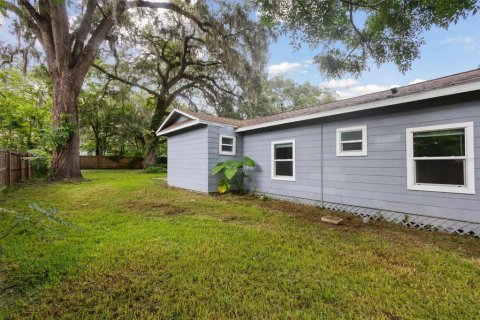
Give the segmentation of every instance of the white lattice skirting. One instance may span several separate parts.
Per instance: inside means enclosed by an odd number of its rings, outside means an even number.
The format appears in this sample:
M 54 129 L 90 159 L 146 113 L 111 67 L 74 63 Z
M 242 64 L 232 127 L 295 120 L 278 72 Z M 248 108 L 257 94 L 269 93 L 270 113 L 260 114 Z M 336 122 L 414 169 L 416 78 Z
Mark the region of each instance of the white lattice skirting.
M 350 213 L 356 216 L 365 218 L 367 217 L 374 220 L 383 220 L 403 225 L 409 227 L 413 227 L 424 230 L 439 231 L 464 235 L 468 235 L 480 238 L 480 223 L 475 223 L 442 218 L 433 217 L 415 214 L 411 214 L 372 208 L 362 207 L 336 203 L 318 201 L 314 200 L 292 197 L 278 195 L 266 193 L 261 193 L 267 196 L 276 199 L 295 202 L 324 208 L 336 211 L 340 211 Z

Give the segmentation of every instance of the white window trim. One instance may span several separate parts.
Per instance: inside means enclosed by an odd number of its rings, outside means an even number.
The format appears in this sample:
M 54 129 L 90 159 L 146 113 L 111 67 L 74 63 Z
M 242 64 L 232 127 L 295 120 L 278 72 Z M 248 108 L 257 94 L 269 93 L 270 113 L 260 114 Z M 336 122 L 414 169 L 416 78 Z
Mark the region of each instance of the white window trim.
M 219 135 L 219 154 L 224 155 L 235 155 L 236 153 L 236 138 L 235 136 L 223 135 Z M 227 144 L 222 144 L 222 142 L 223 138 L 228 138 L 233 139 L 233 145 Z M 223 151 L 222 148 L 223 145 L 228 146 L 232 146 L 232 150 L 231 152 L 227 151 Z
M 273 180 L 294 181 L 295 181 L 296 170 L 295 169 L 296 165 L 295 154 L 295 140 L 283 140 L 279 141 L 272 141 L 271 144 L 271 179 Z M 284 160 L 287 161 L 291 161 L 293 162 L 292 167 L 292 171 L 293 175 L 291 177 L 289 176 L 279 176 L 275 175 L 275 161 L 283 161 L 281 160 L 275 160 L 275 145 L 280 144 L 285 144 L 287 143 L 291 143 L 292 145 L 292 159 L 290 160 Z
M 336 129 L 336 154 L 338 157 L 361 156 L 367 156 L 368 141 L 367 136 L 367 128 L 366 124 L 361 126 L 339 128 Z M 342 151 L 342 147 L 341 134 L 343 132 L 356 131 L 361 129 L 362 133 L 362 140 L 348 141 L 349 143 L 354 142 L 362 142 L 362 151 Z
M 475 194 L 475 176 L 474 153 L 474 131 L 473 122 L 466 122 L 462 123 L 459 123 L 421 127 L 411 128 L 406 128 L 407 170 L 407 189 L 410 190 L 424 191 L 439 192 L 452 193 Z M 413 156 L 413 133 L 417 132 L 443 130 L 450 129 L 457 129 L 460 128 L 465 128 L 465 157 L 461 157 L 466 160 L 465 177 L 465 186 L 456 186 L 433 184 L 415 184 L 415 160 Z M 432 157 L 432 159 L 455 159 L 460 157 Z

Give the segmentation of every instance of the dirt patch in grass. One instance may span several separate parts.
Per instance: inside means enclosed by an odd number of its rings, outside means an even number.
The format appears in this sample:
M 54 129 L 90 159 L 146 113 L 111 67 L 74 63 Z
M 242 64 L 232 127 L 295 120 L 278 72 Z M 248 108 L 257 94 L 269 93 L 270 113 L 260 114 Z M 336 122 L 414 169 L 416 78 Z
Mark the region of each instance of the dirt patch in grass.
M 273 227 L 270 225 L 263 224 L 260 222 L 258 222 L 243 215 L 233 214 L 224 214 L 219 217 L 220 222 L 234 224 L 245 226 L 254 226 L 271 229 Z
M 129 200 L 122 203 L 122 207 L 123 206 L 127 208 L 134 213 L 139 213 L 143 214 L 147 216 L 172 215 L 187 215 L 192 213 L 188 208 L 178 205 L 172 203 L 168 203 L 160 200 L 144 200 Z
M 222 201 L 230 203 L 236 203 L 249 204 L 270 213 L 285 213 L 294 218 L 310 222 L 321 223 L 327 227 L 340 228 L 345 227 L 362 228 L 367 227 L 360 218 L 354 216 L 343 212 L 335 211 L 314 206 L 297 203 L 293 202 L 268 198 L 264 200 L 252 194 L 248 194 L 246 195 L 216 195 L 215 197 Z M 344 220 L 340 226 L 332 226 L 321 221 L 322 216 L 335 216 L 340 217 Z

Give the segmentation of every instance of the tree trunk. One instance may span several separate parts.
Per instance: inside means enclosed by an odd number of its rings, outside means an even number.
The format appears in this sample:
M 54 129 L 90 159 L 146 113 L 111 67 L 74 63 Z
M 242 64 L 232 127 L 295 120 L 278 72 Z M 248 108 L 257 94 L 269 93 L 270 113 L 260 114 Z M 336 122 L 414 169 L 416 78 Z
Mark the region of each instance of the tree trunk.
M 96 131 L 94 131 L 95 147 L 95 155 L 98 156 L 102 155 L 101 148 L 101 140 L 99 136 Z
M 148 139 L 147 140 L 147 150 L 144 161 L 144 168 L 148 168 L 148 167 L 156 164 L 156 153 L 158 145 L 158 137 L 155 136 Z
M 146 138 L 146 152 L 144 162 L 144 168 L 154 165 L 156 162 L 156 152 L 158 148 L 160 141 L 158 137 L 155 132 L 159 127 L 165 115 L 168 106 L 165 98 L 156 96 L 156 107 L 150 124 L 149 133 Z
M 79 122 L 78 115 L 77 100 L 80 90 L 84 78 L 73 72 L 63 70 L 62 74 L 52 73 L 53 89 L 52 123 L 54 131 L 54 142 L 55 146 L 52 157 L 51 166 L 51 177 L 54 180 L 71 179 L 82 179 L 80 168 L 79 147 L 80 143 L 79 138 Z

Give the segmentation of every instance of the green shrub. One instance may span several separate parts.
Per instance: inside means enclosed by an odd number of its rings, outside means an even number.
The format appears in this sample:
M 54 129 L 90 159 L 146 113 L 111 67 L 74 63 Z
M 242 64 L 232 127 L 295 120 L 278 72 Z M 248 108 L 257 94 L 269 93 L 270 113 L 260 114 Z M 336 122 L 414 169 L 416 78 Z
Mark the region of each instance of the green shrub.
M 159 165 L 153 165 L 146 168 L 144 170 L 145 173 L 155 173 L 155 174 L 159 173 L 163 173 L 167 172 L 167 168 L 166 165 L 162 164 L 157 164 Z
M 34 176 L 39 177 L 46 177 L 50 173 L 51 155 L 50 153 L 44 150 L 37 149 L 33 149 L 28 151 L 29 152 L 31 156 L 28 158 L 29 162 L 32 166 L 33 172 L 34 172 Z
M 246 173 L 246 167 L 255 167 L 255 162 L 249 157 L 245 156 L 241 161 L 237 160 L 230 160 L 223 162 L 218 163 L 212 170 L 211 175 L 217 175 L 221 174 L 224 176 L 220 180 L 218 184 L 218 189 L 219 193 L 224 193 L 230 190 L 232 183 L 235 183 L 238 191 L 244 193 L 244 179 L 248 177 Z
M 135 154 L 129 162 L 130 167 L 133 168 L 137 168 L 141 167 L 142 163 L 144 160 L 144 159 L 143 155 Z

